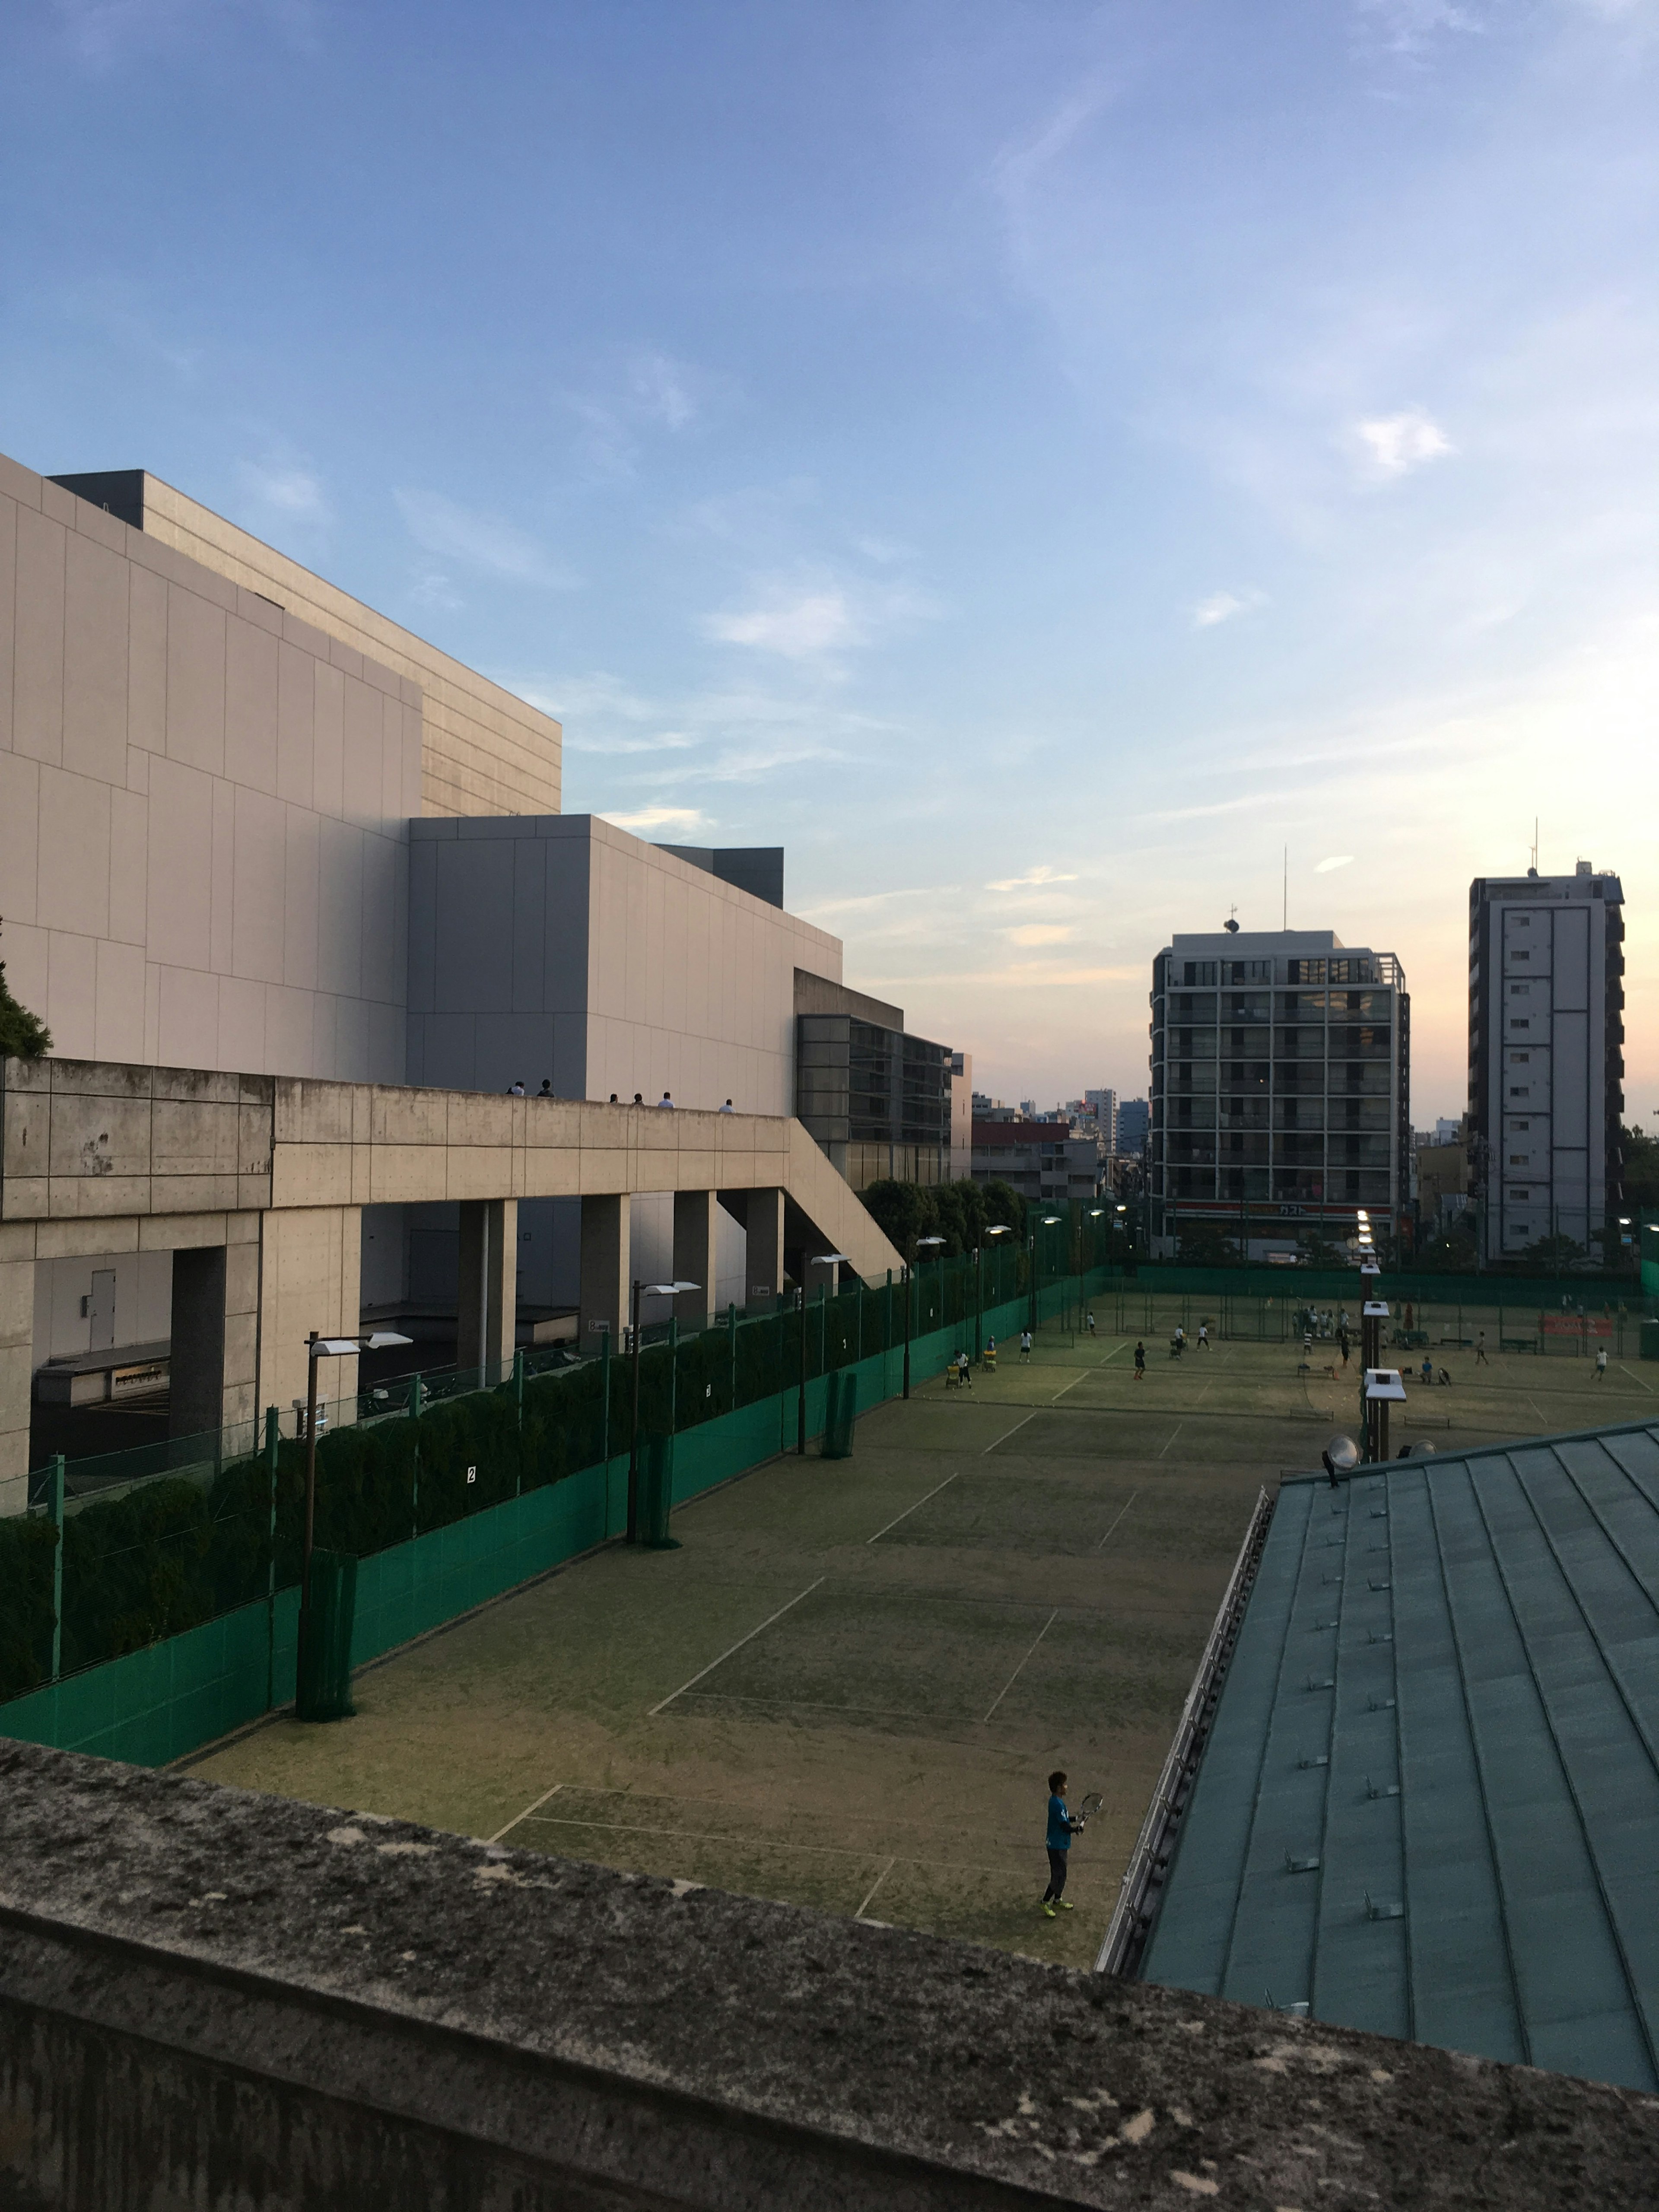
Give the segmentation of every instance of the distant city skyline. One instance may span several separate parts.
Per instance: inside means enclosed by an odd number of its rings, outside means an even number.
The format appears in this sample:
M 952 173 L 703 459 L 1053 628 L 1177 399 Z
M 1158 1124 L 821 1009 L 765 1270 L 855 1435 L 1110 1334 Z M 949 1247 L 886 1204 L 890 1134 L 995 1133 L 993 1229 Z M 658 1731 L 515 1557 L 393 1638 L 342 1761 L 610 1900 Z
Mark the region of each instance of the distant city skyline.
M 1659 763 L 1652 735 L 1659 698 L 1659 313 L 1651 283 L 1659 0 L 1276 0 L 1267 8 L 908 0 L 874 18 L 820 1 L 645 0 L 624 11 L 296 0 L 62 0 L 0 19 L 9 246 L 0 334 L 0 447 L 47 472 L 144 465 L 564 720 L 565 803 L 664 842 L 787 847 L 789 906 L 846 940 L 848 979 L 902 1006 L 917 1033 L 971 1052 L 982 1091 L 1069 1096 L 1080 1058 L 1126 1097 L 1145 1092 L 1150 963 L 1173 933 L 1291 922 L 1396 950 L 1413 991 L 1413 1118 L 1421 1127 L 1466 1104 L 1468 884 L 1527 864 L 1537 817 L 1546 872 L 1590 859 L 1626 886 L 1629 1116 L 1659 1102 Z

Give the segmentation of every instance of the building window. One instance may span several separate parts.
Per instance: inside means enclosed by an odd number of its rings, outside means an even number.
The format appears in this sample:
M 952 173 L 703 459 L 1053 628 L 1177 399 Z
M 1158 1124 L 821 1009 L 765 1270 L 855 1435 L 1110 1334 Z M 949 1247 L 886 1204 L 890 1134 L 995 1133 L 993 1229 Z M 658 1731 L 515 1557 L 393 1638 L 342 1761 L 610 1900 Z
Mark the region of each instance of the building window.
M 1529 1164 L 1529 1156 L 1524 1153 L 1510 1154 L 1509 1164 L 1512 1165 L 1525 1165 Z
M 1529 961 L 1530 956 L 1529 949 L 1525 950 L 1516 950 L 1512 957 L 1518 961 Z
M 1509 1094 L 1512 1099 L 1529 1097 L 1529 1085 L 1510 1085 Z
M 1515 1029 L 1529 1028 L 1529 1018 L 1513 1018 L 1513 1025 Z
M 1529 1064 L 1529 1052 L 1513 1052 L 1510 1056 L 1510 1066 L 1517 1066 Z
M 1529 995 L 1529 985 L 1516 983 L 1510 985 L 1510 995 Z

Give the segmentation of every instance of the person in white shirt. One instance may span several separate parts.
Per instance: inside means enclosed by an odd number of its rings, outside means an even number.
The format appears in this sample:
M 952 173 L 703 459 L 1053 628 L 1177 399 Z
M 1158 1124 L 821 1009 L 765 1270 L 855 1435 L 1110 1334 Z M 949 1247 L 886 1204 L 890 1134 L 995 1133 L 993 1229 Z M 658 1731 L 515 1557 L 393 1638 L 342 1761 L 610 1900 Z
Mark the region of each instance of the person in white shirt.
M 734 1114 L 734 1108 L 732 1099 L 728 1097 L 720 1110 L 722 1114 L 730 1115 Z
M 659 1108 L 672 1109 L 675 1105 L 669 1091 L 665 1090 L 659 1103 Z

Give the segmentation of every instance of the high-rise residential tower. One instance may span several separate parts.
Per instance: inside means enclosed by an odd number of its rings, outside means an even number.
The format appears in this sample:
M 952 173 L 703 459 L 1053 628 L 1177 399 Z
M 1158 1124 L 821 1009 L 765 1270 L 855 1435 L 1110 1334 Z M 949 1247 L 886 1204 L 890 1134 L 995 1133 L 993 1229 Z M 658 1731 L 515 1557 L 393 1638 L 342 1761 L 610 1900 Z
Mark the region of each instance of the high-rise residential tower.
M 1517 1256 L 1546 1240 L 1564 1238 L 1599 1257 L 1607 1228 L 1616 1237 L 1620 1194 L 1624 1009 L 1622 890 L 1619 878 L 1580 860 L 1573 875 L 1477 878 L 1470 889 L 1468 1120 L 1471 1182 L 1479 1209 L 1485 1257 Z
M 1393 953 L 1344 946 L 1330 931 L 1241 932 L 1176 936 L 1153 963 L 1150 1158 L 1151 1235 L 1170 1250 L 1183 1227 L 1210 1222 L 1253 1248 L 1291 1245 L 1308 1231 L 1332 1243 L 1353 1236 L 1363 1208 L 1374 1231 L 1395 1231 L 1407 1206 L 1409 1158 L 1409 1002 L 1403 972 Z

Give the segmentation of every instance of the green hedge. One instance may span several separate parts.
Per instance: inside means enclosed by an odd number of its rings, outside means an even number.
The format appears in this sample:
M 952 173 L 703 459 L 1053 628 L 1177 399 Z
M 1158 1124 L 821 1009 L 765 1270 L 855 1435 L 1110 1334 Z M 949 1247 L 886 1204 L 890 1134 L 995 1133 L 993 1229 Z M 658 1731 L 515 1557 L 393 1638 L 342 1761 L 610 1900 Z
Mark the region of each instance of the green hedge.
M 271 1470 L 263 1452 L 238 1456 L 215 1468 L 147 1475 L 123 1492 L 72 1504 L 64 1521 L 61 1668 L 65 1674 L 145 1647 L 299 1582 L 303 1528 L 305 1446 L 285 1439 L 276 1448 L 274 1542 Z M 634 1379 L 630 1362 L 617 1358 L 427 1402 L 418 1418 L 392 1413 L 339 1426 L 318 1441 L 316 1543 L 363 1559 L 578 1473 L 630 1448 Z M 872 1356 L 903 1338 L 902 1289 L 857 1285 L 799 1310 L 751 1316 L 730 1325 L 645 1346 L 640 1359 L 640 1427 L 647 1437 L 684 1431 L 790 1389 L 800 1377 L 803 1320 L 808 1380 Z M 0 1522 L 0 1702 L 35 1687 L 51 1675 L 55 1527 L 39 1514 Z M 972 1316 L 977 1290 L 972 1265 L 961 1260 L 925 1267 L 916 1284 L 913 1334 L 957 1323 Z M 1012 1252 L 985 1269 L 988 1306 L 1006 1276 L 1023 1279 L 1025 1255 Z

